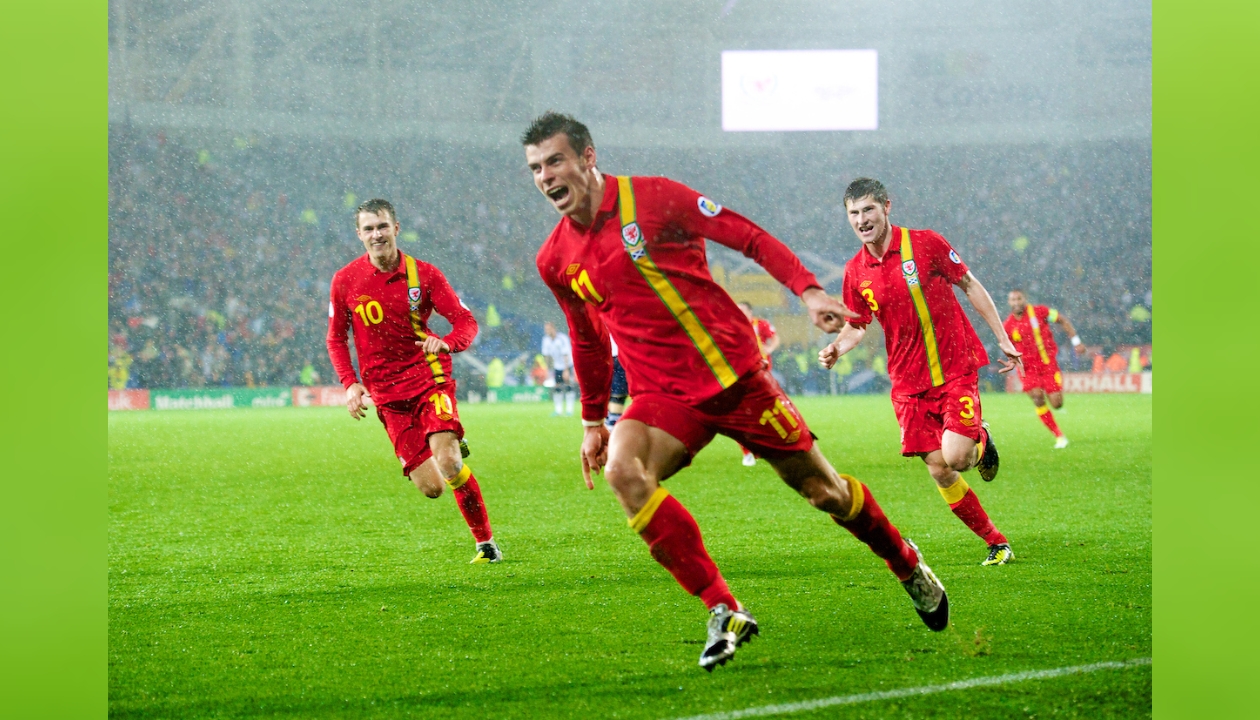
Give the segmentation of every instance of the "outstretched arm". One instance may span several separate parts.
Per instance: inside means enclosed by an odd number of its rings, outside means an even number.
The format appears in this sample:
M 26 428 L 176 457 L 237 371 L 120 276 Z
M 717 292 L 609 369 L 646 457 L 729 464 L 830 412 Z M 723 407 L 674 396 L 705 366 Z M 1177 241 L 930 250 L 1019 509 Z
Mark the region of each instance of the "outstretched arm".
M 1056 311 L 1058 313 L 1056 322 L 1062 326 L 1070 339 L 1076 353 L 1080 355 L 1084 354 L 1085 348 L 1076 330 L 1068 318 L 1060 312 Z
M 1015 348 L 1002 325 L 997 309 L 989 293 L 969 270 L 956 283 L 964 292 L 972 305 L 985 321 L 997 338 L 999 346 L 1006 357 L 998 360 L 1001 366 L 1000 373 L 1005 373 L 1022 366 L 1021 355 Z
M 866 325 L 856 326 L 846 322 L 835 341 L 824 348 L 819 352 L 819 360 L 821 365 L 827 369 L 831 369 L 840 358 L 859 344 L 865 335 Z

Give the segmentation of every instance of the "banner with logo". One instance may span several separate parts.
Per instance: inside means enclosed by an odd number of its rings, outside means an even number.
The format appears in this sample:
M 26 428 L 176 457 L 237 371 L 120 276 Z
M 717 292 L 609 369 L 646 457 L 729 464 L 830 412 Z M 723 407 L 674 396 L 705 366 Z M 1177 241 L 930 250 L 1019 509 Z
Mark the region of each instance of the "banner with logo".
M 130 390 L 108 390 L 108 410 L 113 411 L 140 410 L 150 410 L 150 390 L 132 389 Z
M 1064 373 L 1062 377 L 1063 393 L 1152 393 L 1152 371 L 1141 373 Z M 1006 377 L 1006 391 L 1012 393 L 1023 392 L 1022 383 L 1016 373 L 1012 372 Z
M 150 390 L 151 406 L 153 410 L 191 410 L 216 409 L 290 407 L 293 403 L 292 388 L 288 386 L 271 388 L 236 388 L 161 390 Z
M 315 387 L 292 387 L 292 404 L 298 407 L 321 406 L 346 406 L 346 390 L 340 386 L 319 386 Z M 365 399 L 366 404 L 373 405 L 369 394 Z

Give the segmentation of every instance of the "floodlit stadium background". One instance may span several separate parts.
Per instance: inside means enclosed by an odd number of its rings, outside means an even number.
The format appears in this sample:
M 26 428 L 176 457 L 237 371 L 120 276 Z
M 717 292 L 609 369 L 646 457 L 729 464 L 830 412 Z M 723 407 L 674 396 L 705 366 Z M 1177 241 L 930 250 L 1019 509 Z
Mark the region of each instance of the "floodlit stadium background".
M 509 364 L 509 384 L 527 369 L 544 321 L 561 317 L 533 268 L 534 253 L 558 218 L 531 185 L 517 138 L 530 119 L 547 108 L 572 113 L 591 127 L 604 172 L 672 176 L 751 218 L 788 243 L 833 291 L 857 245 L 839 206 L 843 188 L 854 176 L 874 175 L 890 188 L 895 222 L 937 229 L 954 243 L 1003 309 L 1006 290 L 1024 286 L 1034 301 L 1055 305 L 1073 320 L 1092 352 L 1081 361 L 1065 353 L 1064 366 L 1081 370 L 1137 346 L 1149 366 L 1151 302 L 1150 14 L 1146 5 L 1115 1 L 986 3 L 760 2 L 732 0 L 579 4 L 552 2 L 169 2 L 114 0 L 110 5 L 110 258 L 111 388 L 286 387 L 301 383 L 307 362 L 325 383 L 335 383 L 323 344 L 331 273 L 363 251 L 352 231 L 350 208 L 368 197 L 386 196 L 399 208 L 404 250 L 441 266 L 481 322 L 482 336 L 457 371 L 463 389 L 485 392 L 484 365 L 496 357 Z M 723 132 L 722 53 L 749 50 L 874 50 L 878 55 L 877 130 L 825 132 Z M 792 298 L 744 259 L 720 248 L 711 251 L 715 274 L 737 298 L 748 299 L 777 325 L 785 340 L 776 367 L 792 392 L 879 391 L 882 341 L 873 334 L 844 379 L 822 371 L 810 360 L 821 342 Z

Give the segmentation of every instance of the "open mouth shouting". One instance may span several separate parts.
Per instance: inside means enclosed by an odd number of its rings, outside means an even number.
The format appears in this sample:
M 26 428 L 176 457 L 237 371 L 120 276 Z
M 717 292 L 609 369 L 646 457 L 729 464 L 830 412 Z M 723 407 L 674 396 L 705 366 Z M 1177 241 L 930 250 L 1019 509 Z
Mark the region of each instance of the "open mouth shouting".
M 560 185 L 547 190 L 545 193 L 555 207 L 559 210 L 563 210 L 569 204 L 572 194 L 569 188 L 563 185 Z

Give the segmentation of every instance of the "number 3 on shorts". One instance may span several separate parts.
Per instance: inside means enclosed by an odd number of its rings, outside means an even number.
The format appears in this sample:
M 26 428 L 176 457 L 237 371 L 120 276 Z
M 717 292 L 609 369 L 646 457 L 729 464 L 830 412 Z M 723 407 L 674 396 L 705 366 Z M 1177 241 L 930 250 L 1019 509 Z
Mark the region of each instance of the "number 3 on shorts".
M 975 417 L 974 408 L 974 400 L 969 396 L 963 396 L 959 398 L 959 402 L 963 405 L 963 410 L 959 411 L 959 416 L 964 419 L 971 419 Z
M 428 400 L 434 405 L 434 410 L 440 419 L 444 420 L 448 420 L 452 418 L 454 414 L 454 407 L 450 397 L 441 392 L 434 392 Z

